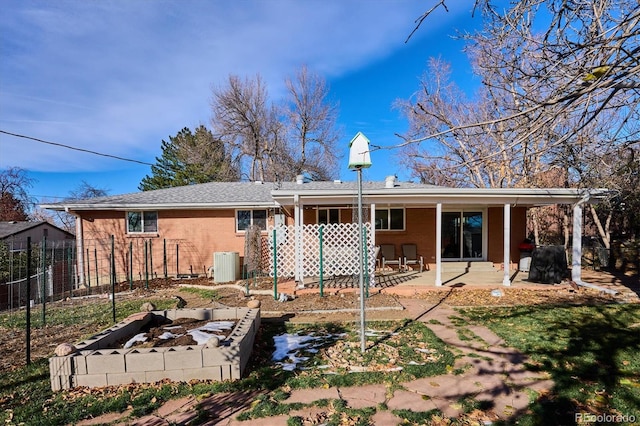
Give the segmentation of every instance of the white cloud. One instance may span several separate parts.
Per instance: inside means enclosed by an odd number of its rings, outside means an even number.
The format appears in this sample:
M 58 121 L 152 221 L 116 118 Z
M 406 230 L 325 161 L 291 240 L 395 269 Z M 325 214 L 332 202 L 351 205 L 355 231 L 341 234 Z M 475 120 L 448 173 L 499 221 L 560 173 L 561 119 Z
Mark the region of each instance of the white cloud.
M 92 2 L 44 1 L 6 2 L 0 23 L 0 36 L 9 41 L 0 54 L 0 129 L 121 156 L 135 155 L 137 159 L 150 162 L 159 154 L 160 142 L 181 129 L 208 122 L 211 86 L 224 84 L 229 74 L 250 75 L 261 74 L 273 99 L 281 92 L 285 76 L 293 74 L 301 64 L 306 64 L 330 79 L 358 69 L 388 54 L 402 44 L 425 4 L 413 0 L 375 1 L 353 0 L 319 1 L 276 0 L 266 1 L 138 1 L 128 0 Z M 51 147 L 0 135 L 0 167 L 17 166 L 34 170 L 98 170 L 107 166 L 99 158 Z

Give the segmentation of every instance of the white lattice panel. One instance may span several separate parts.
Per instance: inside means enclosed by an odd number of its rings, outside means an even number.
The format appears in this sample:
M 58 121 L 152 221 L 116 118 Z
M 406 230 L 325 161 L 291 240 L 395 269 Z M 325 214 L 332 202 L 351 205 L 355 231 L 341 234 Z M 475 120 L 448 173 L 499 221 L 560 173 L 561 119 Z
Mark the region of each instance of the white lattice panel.
M 358 244 L 358 223 L 344 223 L 342 224 L 314 225 L 306 225 L 302 226 L 301 245 L 301 259 L 303 271 L 303 276 L 320 276 L 320 230 L 322 226 L 322 259 L 323 275 L 330 276 L 354 275 L 359 273 Z M 288 277 L 295 276 L 296 260 L 295 256 L 296 248 L 296 231 L 294 226 L 278 226 L 275 233 L 277 264 L 277 273 L 279 277 Z M 374 247 L 372 243 L 370 223 L 363 224 L 366 234 L 367 260 L 369 273 L 372 277 L 375 269 Z M 273 257 L 274 243 L 274 230 L 272 226 L 269 230 L 269 270 L 272 277 L 274 273 Z

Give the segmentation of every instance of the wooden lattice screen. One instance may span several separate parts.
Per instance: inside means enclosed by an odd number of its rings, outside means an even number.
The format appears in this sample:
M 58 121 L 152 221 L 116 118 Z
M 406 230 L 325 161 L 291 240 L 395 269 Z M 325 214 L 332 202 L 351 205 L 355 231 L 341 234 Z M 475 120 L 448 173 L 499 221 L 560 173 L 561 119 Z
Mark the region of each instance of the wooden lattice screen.
M 358 274 L 360 269 L 358 255 L 358 223 L 342 223 L 319 225 L 315 224 L 303 225 L 302 230 L 301 250 L 302 272 L 304 277 L 316 277 L 320 275 L 320 229 L 322 226 L 323 234 L 322 252 L 323 262 L 323 275 L 328 276 L 346 276 Z M 295 277 L 296 261 L 296 229 L 294 225 L 288 226 L 270 227 L 268 234 L 268 244 L 270 255 L 269 266 L 270 276 L 274 274 L 274 240 L 273 236 L 275 228 L 276 240 L 277 272 L 278 277 Z M 363 224 L 363 228 L 366 232 L 367 259 L 369 274 L 373 276 L 375 269 L 374 247 L 372 243 L 371 227 L 369 222 Z

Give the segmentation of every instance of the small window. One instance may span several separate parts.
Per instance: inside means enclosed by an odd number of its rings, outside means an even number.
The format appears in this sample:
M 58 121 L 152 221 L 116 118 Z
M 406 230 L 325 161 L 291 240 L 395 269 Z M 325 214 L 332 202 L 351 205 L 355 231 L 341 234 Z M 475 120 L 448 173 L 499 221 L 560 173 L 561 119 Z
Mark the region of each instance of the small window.
M 158 228 L 157 225 L 157 212 L 153 211 L 139 211 L 135 212 L 127 212 L 127 233 L 156 233 Z
M 336 224 L 340 223 L 340 209 L 318 209 L 318 224 Z
M 267 226 L 267 210 L 236 210 L 236 231 L 241 232 L 246 231 L 250 225 L 254 225 L 258 226 L 262 230 L 266 230 Z
M 404 215 L 404 209 L 400 208 L 391 208 L 389 209 L 376 209 L 376 213 L 375 228 L 378 230 L 405 230 Z

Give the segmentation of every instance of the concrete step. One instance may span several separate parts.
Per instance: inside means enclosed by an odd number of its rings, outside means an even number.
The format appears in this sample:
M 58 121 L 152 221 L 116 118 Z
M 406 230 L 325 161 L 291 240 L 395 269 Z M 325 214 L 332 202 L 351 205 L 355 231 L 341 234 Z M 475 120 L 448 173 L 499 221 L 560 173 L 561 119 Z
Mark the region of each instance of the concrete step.
M 454 262 L 448 262 L 442 261 L 442 268 L 443 272 L 449 273 L 454 272 L 458 273 L 469 272 L 495 272 L 497 271 L 492 262 L 482 261 L 470 261 L 462 262 L 458 261 Z

